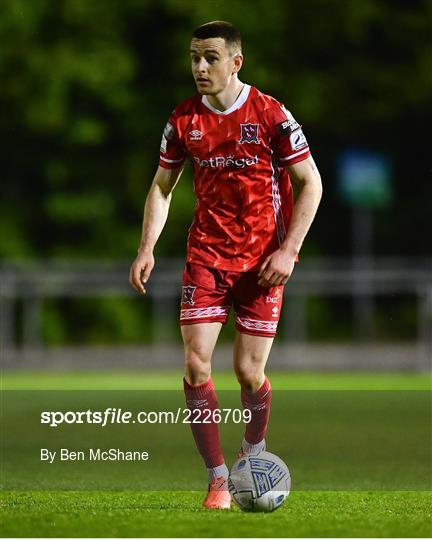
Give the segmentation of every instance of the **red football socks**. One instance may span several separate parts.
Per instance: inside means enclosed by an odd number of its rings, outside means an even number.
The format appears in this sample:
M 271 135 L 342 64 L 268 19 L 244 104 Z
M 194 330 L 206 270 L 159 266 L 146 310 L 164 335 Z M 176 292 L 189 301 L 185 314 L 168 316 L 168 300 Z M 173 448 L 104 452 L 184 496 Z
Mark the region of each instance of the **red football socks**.
M 244 438 L 249 444 L 254 445 L 262 442 L 265 437 L 269 420 L 272 392 L 269 380 L 266 376 L 264 383 L 255 393 L 241 389 L 241 399 L 244 409 L 249 409 L 251 412 L 251 421 L 247 423 Z
M 208 408 L 211 412 L 218 408 L 218 401 L 214 385 L 211 378 L 206 382 L 200 385 L 194 386 L 190 385 L 184 377 L 183 381 L 187 407 L 192 410 L 197 409 L 201 410 L 201 422 L 190 424 L 197 448 L 203 459 L 207 468 L 215 468 L 225 463 L 220 442 L 219 431 L 219 424 L 212 421 L 209 423 L 202 423 L 204 419 L 212 420 L 212 415 L 202 410 Z M 192 421 L 198 413 L 192 411 L 190 419 Z

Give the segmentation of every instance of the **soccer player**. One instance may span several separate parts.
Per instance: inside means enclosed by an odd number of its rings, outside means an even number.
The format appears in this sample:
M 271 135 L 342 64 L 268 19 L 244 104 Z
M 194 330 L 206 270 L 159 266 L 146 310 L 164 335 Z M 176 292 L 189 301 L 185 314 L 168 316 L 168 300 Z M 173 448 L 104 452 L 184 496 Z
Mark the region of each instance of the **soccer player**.
M 240 80 L 238 76 L 243 60 L 240 33 L 231 23 L 216 20 L 200 26 L 193 32 L 190 48 L 192 72 L 198 93 L 174 109 L 163 131 L 159 165 L 145 203 L 141 243 L 130 273 L 130 282 L 142 294 L 154 265 L 153 250 L 167 219 L 172 192 L 182 173 L 186 160 L 190 161 L 194 169 L 195 213 L 189 232 L 186 263 L 184 267 L 180 319 L 185 355 L 184 391 L 188 407 L 194 409 L 218 409 L 217 395 L 211 376 L 211 358 L 222 325 L 226 323 L 231 306 L 235 312 L 236 335 L 233 353 L 233 366 L 241 388 L 241 403 L 251 411 L 251 421 L 246 426 L 240 454 L 257 453 L 265 449 L 265 438 L 270 411 L 271 387 L 264 370 L 276 331 L 282 303 L 283 287 L 291 275 L 303 242 L 316 213 L 322 193 L 321 180 L 301 127 L 282 103 Z M 203 503 L 206 508 L 224 509 L 230 507 L 231 500 L 227 485 L 228 471 L 221 448 L 218 423 L 191 423 L 196 445 L 207 467 L 210 488 Z M 299 183 L 300 191 L 295 203 L 290 178 Z

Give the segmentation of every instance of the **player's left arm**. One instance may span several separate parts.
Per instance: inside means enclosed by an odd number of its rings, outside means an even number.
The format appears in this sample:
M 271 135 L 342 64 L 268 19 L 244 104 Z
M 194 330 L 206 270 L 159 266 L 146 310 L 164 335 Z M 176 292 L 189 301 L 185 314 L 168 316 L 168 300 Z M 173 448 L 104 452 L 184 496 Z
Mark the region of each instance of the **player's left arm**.
M 316 214 L 322 195 L 322 186 L 321 177 L 312 157 L 310 156 L 304 160 L 286 167 L 293 181 L 299 184 L 300 191 L 294 206 L 293 213 L 286 237 L 280 248 L 266 259 L 260 268 L 258 284 L 265 287 L 270 287 L 278 285 L 284 285 L 288 280 L 293 272 L 294 266 L 304 240 Z

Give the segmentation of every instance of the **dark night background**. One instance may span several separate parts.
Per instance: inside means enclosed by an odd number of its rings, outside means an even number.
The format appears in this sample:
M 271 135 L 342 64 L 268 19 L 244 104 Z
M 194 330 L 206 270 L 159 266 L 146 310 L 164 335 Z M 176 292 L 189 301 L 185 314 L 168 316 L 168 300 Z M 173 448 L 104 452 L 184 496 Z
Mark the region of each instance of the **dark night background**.
M 158 160 L 158 151 L 162 128 L 175 105 L 195 92 L 189 66 L 188 47 L 192 29 L 214 18 L 229 20 L 241 28 L 245 61 L 239 78 L 282 101 L 302 124 L 323 179 L 325 197 L 302 252 L 302 257 L 348 257 L 353 253 L 350 206 L 340 198 L 336 164 L 338 153 L 353 146 L 384 154 L 391 162 L 393 193 L 390 203 L 373 210 L 373 255 L 420 259 L 432 255 L 429 229 L 432 206 L 430 143 L 432 72 L 432 1 L 376 1 L 308 0 L 300 2 L 281 0 L 228 1 L 132 0 L 1 0 L 0 5 L 0 134 L 2 150 L 2 177 L 0 257 L 4 264 L 20 261 L 133 260 L 139 240 L 143 206 Z M 157 248 L 157 255 L 183 257 L 194 204 L 191 186 L 191 170 L 188 166 L 174 194 L 170 216 Z M 116 319 L 134 320 L 134 307 L 107 305 L 103 316 L 112 318 L 113 339 L 136 339 L 133 330 L 122 337 Z M 52 314 L 61 307 L 48 306 L 44 332 L 47 342 L 67 340 L 67 332 Z M 82 339 L 97 340 L 102 330 Z

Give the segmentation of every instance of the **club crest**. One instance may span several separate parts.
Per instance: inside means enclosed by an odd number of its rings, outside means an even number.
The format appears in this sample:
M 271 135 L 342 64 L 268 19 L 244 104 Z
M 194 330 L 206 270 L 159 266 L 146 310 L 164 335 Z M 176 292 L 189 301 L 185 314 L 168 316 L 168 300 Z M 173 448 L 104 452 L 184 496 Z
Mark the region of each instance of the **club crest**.
M 258 132 L 259 128 L 259 124 L 240 124 L 241 131 L 239 143 L 241 144 L 246 143 L 254 143 L 259 144 Z
M 193 298 L 196 288 L 195 286 L 182 286 L 182 294 L 181 303 L 186 304 L 194 305 L 194 301 Z

